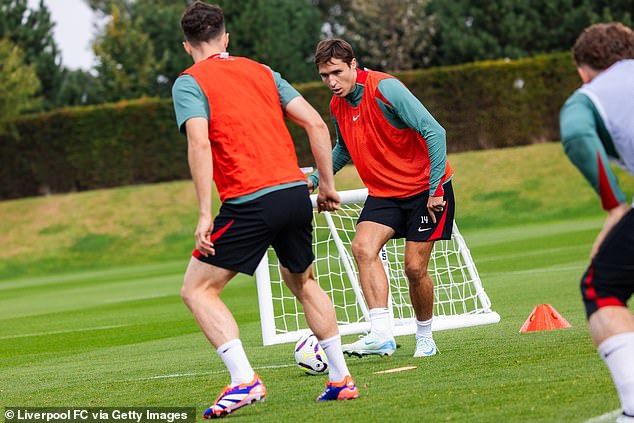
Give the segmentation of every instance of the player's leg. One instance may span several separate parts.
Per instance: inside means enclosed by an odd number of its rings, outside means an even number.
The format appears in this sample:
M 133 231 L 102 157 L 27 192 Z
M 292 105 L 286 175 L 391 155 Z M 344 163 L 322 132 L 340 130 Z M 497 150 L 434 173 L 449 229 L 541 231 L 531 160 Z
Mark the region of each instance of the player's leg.
M 266 390 L 261 380 L 253 371 L 240 340 L 238 326 L 229 310 L 220 298 L 220 294 L 228 282 L 239 272 L 252 274 L 270 242 L 271 234 L 261 218 L 260 206 L 257 201 L 236 205 L 224 204 L 214 222 L 214 231 L 211 236 L 215 249 L 215 255 L 203 256 L 195 251 L 187 269 L 181 295 L 186 305 L 192 312 L 197 322 L 229 371 L 231 379 L 230 383 L 217 398 L 212 406 L 205 411 L 203 418 L 221 417 L 253 402 L 264 399 Z
M 227 283 L 235 276 L 236 272 L 208 264 L 192 257 L 186 272 L 181 294 L 183 300 L 194 316 L 199 326 L 207 338 L 214 347 L 230 373 L 231 383 L 221 393 L 212 406 L 205 411 L 203 418 L 209 418 L 223 416 L 247 404 L 261 400 L 265 397 L 266 391 L 262 382 L 254 372 L 249 362 L 240 340 L 238 326 L 232 314 L 220 298 L 220 294 Z
M 328 339 L 338 334 L 338 328 L 334 308 L 327 294 L 323 291 L 314 278 L 311 265 L 303 273 L 293 273 L 283 266 L 280 266 L 282 276 L 286 284 L 302 305 L 308 326 L 318 339 Z
M 377 308 L 386 308 L 388 303 L 388 287 L 387 278 L 381 261 L 379 255 L 380 250 L 388 240 L 392 238 L 395 232 L 393 228 L 382 224 L 371 221 L 362 221 L 357 226 L 355 235 L 351 245 L 352 252 L 358 267 L 360 283 L 367 305 L 370 310 Z
M 634 291 L 634 211 L 629 211 L 607 236 L 581 281 L 581 289 L 589 321 L 589 328 L 600 355 L 608 367 L 617 390 L 624 413 L 623 419 L 630 417 L 634 419 L 634 349 L 634 317 L 626 304 Z
M 284 190 L 274 197 L 274 205 L 293 204 L 297 207 L 291 210 L 284 209 L 275 214 L 271 214 L 270 225 L 279 228 L 272 244 L 278 256 L 282 276 L 286 284 L 302 305 L 308 325 L 319 341 L 329 361 L 329 381 L 325 390 L 317 400 L 340 400 L 357 398 L 359 394 L 345 362 L 341 346 L 341 338 L 338 330 L 335 311 L 329 297 L 321 288 L 313 276 L 312 265 L 314 258 L 312 247 L 312 208 L 305 188 Z
M 235 276 L 236 272 L 208 264 L 192 257 L 185 274 L 184 281 L 181 291 L 181 297 L 194 316 L 199 326 L 211 344 L 216 348 L 239 337 L 239 329 L 230 311 L 220 298 L 220 294 L 228 282 Z
M 433 281 L 428 270 L 429 263 L 435 240 L 450 240 L 452 235 L 455 204 L 451 180 L 443 183 L 445 205 L 444 209 L 436 214 L 434 223 L 427 208 L 428 192 L 426 191 L 417 196 L 406 201 L 403 206 L 407 213 L 407 232 L 405 250 L 405 272 L 408 279 L 410 297 L 416 316 L 417 324 L 415 357 L 425 357 L 435 355 L 438 350 L 432 336 L 432 325 L 434 298 L 434 290 Z
M 405 247 L 405 271 L 409 285 L 409 292 L 411 301 L 416 317 L 417 324 L 415 357 L 430 356 L 437 354 L 437 348 L 432 335 L 432 326 L 434 295 L 434 287 L 432 279 L 428 271 L 428 265 L 434 243 L 433 241 L 421 242 L 407 241 Z
M 371 329 L 369 334 L 352 343 L 343 345 L 344 353 L 361 357 L 365 355 L 377 355 L 390 356 L 396 351 L 396 345 L 393 334 L 391 316 L 388 306 L 388 283 L 384 268 L 379 256 L 379 252 L 386 242 L 394 236 L 395 230 L 390 226 L 372 221 L 365 220 L 358 223 L 351 247 L 359 272 L 359 281 L 369 310 Z
M 359 393 L 347 367 L 342 351 L 341 338 L 338 330 L 334 308 L 328 296 L 317 283 L 313 276 L 311 264 L 303 273 L 293 273 L 283 266 L 280 267 L 283 279 L 291 291 L 295 295 L 302 305 L 308 325 L 317 338 L 328 359 L 329 367 L 329 381 L 325 390 L 317 399 L 321 401 L 330 400 L 340 400 L 357 398 Z

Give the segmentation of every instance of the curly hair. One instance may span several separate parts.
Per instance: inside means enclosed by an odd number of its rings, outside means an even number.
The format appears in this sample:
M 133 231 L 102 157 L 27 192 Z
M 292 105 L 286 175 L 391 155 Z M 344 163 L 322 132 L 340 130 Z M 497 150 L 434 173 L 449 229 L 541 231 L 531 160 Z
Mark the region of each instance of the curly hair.
M 223 10 L 219 6 L 206 3 L 198 0 L 191 4 L 185 11 L 181 19 L 181 27 L 186 40 L 194 45 L 212 40 L 224 33 L 225 27 Z
M 630 28 L 618 22 L 595 24 L 585 29 L 578 38 L 575 43 L 572 51 L 574 60 L 577 66 L 587 65 L 595 70 L 600 71 L 605 70 L 619 60 L 630 59 L 634 59 L 634 31 Z

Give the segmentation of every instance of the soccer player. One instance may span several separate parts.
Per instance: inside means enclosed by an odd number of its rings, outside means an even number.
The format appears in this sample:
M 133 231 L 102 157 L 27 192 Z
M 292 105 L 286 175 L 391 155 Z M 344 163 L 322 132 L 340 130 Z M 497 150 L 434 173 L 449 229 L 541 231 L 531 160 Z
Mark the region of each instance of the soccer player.
M 318 168 L 323 172 L 325 182 L 318 197 L 319 209 L 332 211 L 338 207 L 339 197 L 334 188 L 328 128 L 318 114 L 280 75 L 264 65 L 246 58 L 231 56 L 226 51 L 230 35 L 225 31 L 223 11 L 217 6 L 196 1 L 186 9 L 180 23 L 185 37 L 184 47 L 195 63 L 176 80 L 173 89 L 173 98 L 178 127 L 187 135 L 189 164 L 198 200 L 199 218 L 195 234 L 196 247 L 187 268 L 181 293 L 186 305 L 228 369 L 232 381 L 204 413 L 204 418 L 222 417 L 246 405 L 264 399 L 266 390 L 261 378 L 254 373 L 239 338 L 238 325 L 220 297 L 223 288 L 239 272 L 252 275 L 270 244 L 279 257 L 284 281 L 303 306 L 308 324 L 319 340 L 329 362 L 329 380 L 323 393 L 318 397 L 320 401 L 357 398 L 359 394 L 345 363 L 333 305 L 314 279 L 312 271 L 312 209 L 306 186 L 306 179 L 299 169 L 293 143 L 284 121 L 285 114 L 306 130 Z M 212 173 L 223 204 L 212 224 L 211 205 Z
M 433 356 L 438 352 L 431 331 L 433 312 L 433 282 L 427 270 L 434 241 L 451 238 L 454 212 L 454 199 L 451 181 L 452 171 L 446 159 L 445 131 L 420 102 L 399 80 L 388 74 L 359 68 L 352 47 L 345 41 L 337 38 L 320 41 L 316 48 L 315 61 L 322 80 L 333 93 L 330 108 L 336 131 L 336 144 L 333 150 L 333 163 L 335 173 L 352 159 L 369 194 L 359 219 L 352 245 L 352 251 L 358 265 L 361 287 L 370 310 L 371 332 L 356 342 L 342 346 L 347 355 L 392 355 L 396 348 L 388 305 L 388 281 L 378 254 L 380 250 L 390 238 L 405 238 L 405 272 L 409 282 L 409 293 L 417 321 L 415 357 Z M 317 187 L 320 180 L 318 172 L 309 176 L 309 188 Z
M 615 160 L 634 176 L 634 31 L 619 23 L 593 24 L 584 30 L 573 47 L 573 57 L 583 84 L 566 102 L 561 111 L 560 120 L 561 137 L 566 154 L 596 191 L 608 216 L 592 247 L 591 262 L 581 281 L 581 290 L 589 323 L 589 328 L 600 355 L 609 368 L 624 411 L 618 421 L 634 421 L 634 317 L 626 305 L 634 290 L 634 212 L 628 204 L 608 163 L 609 158 Z

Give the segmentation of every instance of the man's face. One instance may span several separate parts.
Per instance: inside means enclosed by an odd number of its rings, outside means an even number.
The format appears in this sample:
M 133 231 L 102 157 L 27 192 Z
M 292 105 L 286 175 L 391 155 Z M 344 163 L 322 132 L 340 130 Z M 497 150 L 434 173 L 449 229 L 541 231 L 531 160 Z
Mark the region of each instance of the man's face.
M 356 79 L 356 61 L 354 58 L 349 65 L 344 62 L 340 59 L 332 58 L 329 62 L 319 65 L 318 70 L 323 82 L 324 82 L 336 97 L 344 97 L 352 91 L 355 85 Z

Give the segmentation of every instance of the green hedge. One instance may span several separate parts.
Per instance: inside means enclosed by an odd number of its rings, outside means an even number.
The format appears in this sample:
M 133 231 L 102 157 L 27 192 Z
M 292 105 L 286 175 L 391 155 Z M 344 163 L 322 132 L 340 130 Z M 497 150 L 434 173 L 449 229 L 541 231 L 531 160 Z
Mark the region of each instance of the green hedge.
M 135 101 L 97 106 L 69 108 L 49 113 L 24 117 L 14 122 L 14 131 L 0 136 L 0 198 L 14 198 L 53 192 L 66 192 L 141 183 L 189 178 L 185 140 L 176 130 L 171 100 L 143 99 Z M 447 144 L 450 152 L 511 146 L 558 139 L 558 112 L 565 99 L 580 83 L 568 54 L 557 54 L 513 61 L 490 61 L 397 74 L 447 130 Z M 321 83 L 309 83 L 297 87 L 330 123 L 328 108 L 330 93 Z M 290 129 L 296 143 L 300 164 L 309 165 L 313 163 L 307 139 L 302 129 L 291 123 Z
M 581 83 L 569 54 L 539 56 L 515 61 L 503 60 L 481 62 L 395 74 L 418 98 L 447 131 L 448 152 L 455 152 L 520 145 L 559 139 L 558 121 L 559 111 L 565 100 Z M 316 107 L 324 117 L 328 117 L 329 91 L 320 83 L 309 83 L 299 88 L 308 101 Z M 291 128 L 295 140 L 306 140 L 301 130 L 295 126 Z
M 177 131 L 170 100 L 142 99 L 134 101 L 97 106 L 68 108 L 49 113 L 25 117 L 15 122 L 13 134 L 0 137 L 1 177 L 0 198 L 12 198 L 54 192 L 76 191 L 141 183 L 165 181 L 185 178 L 189 176 L 185 140 Z

